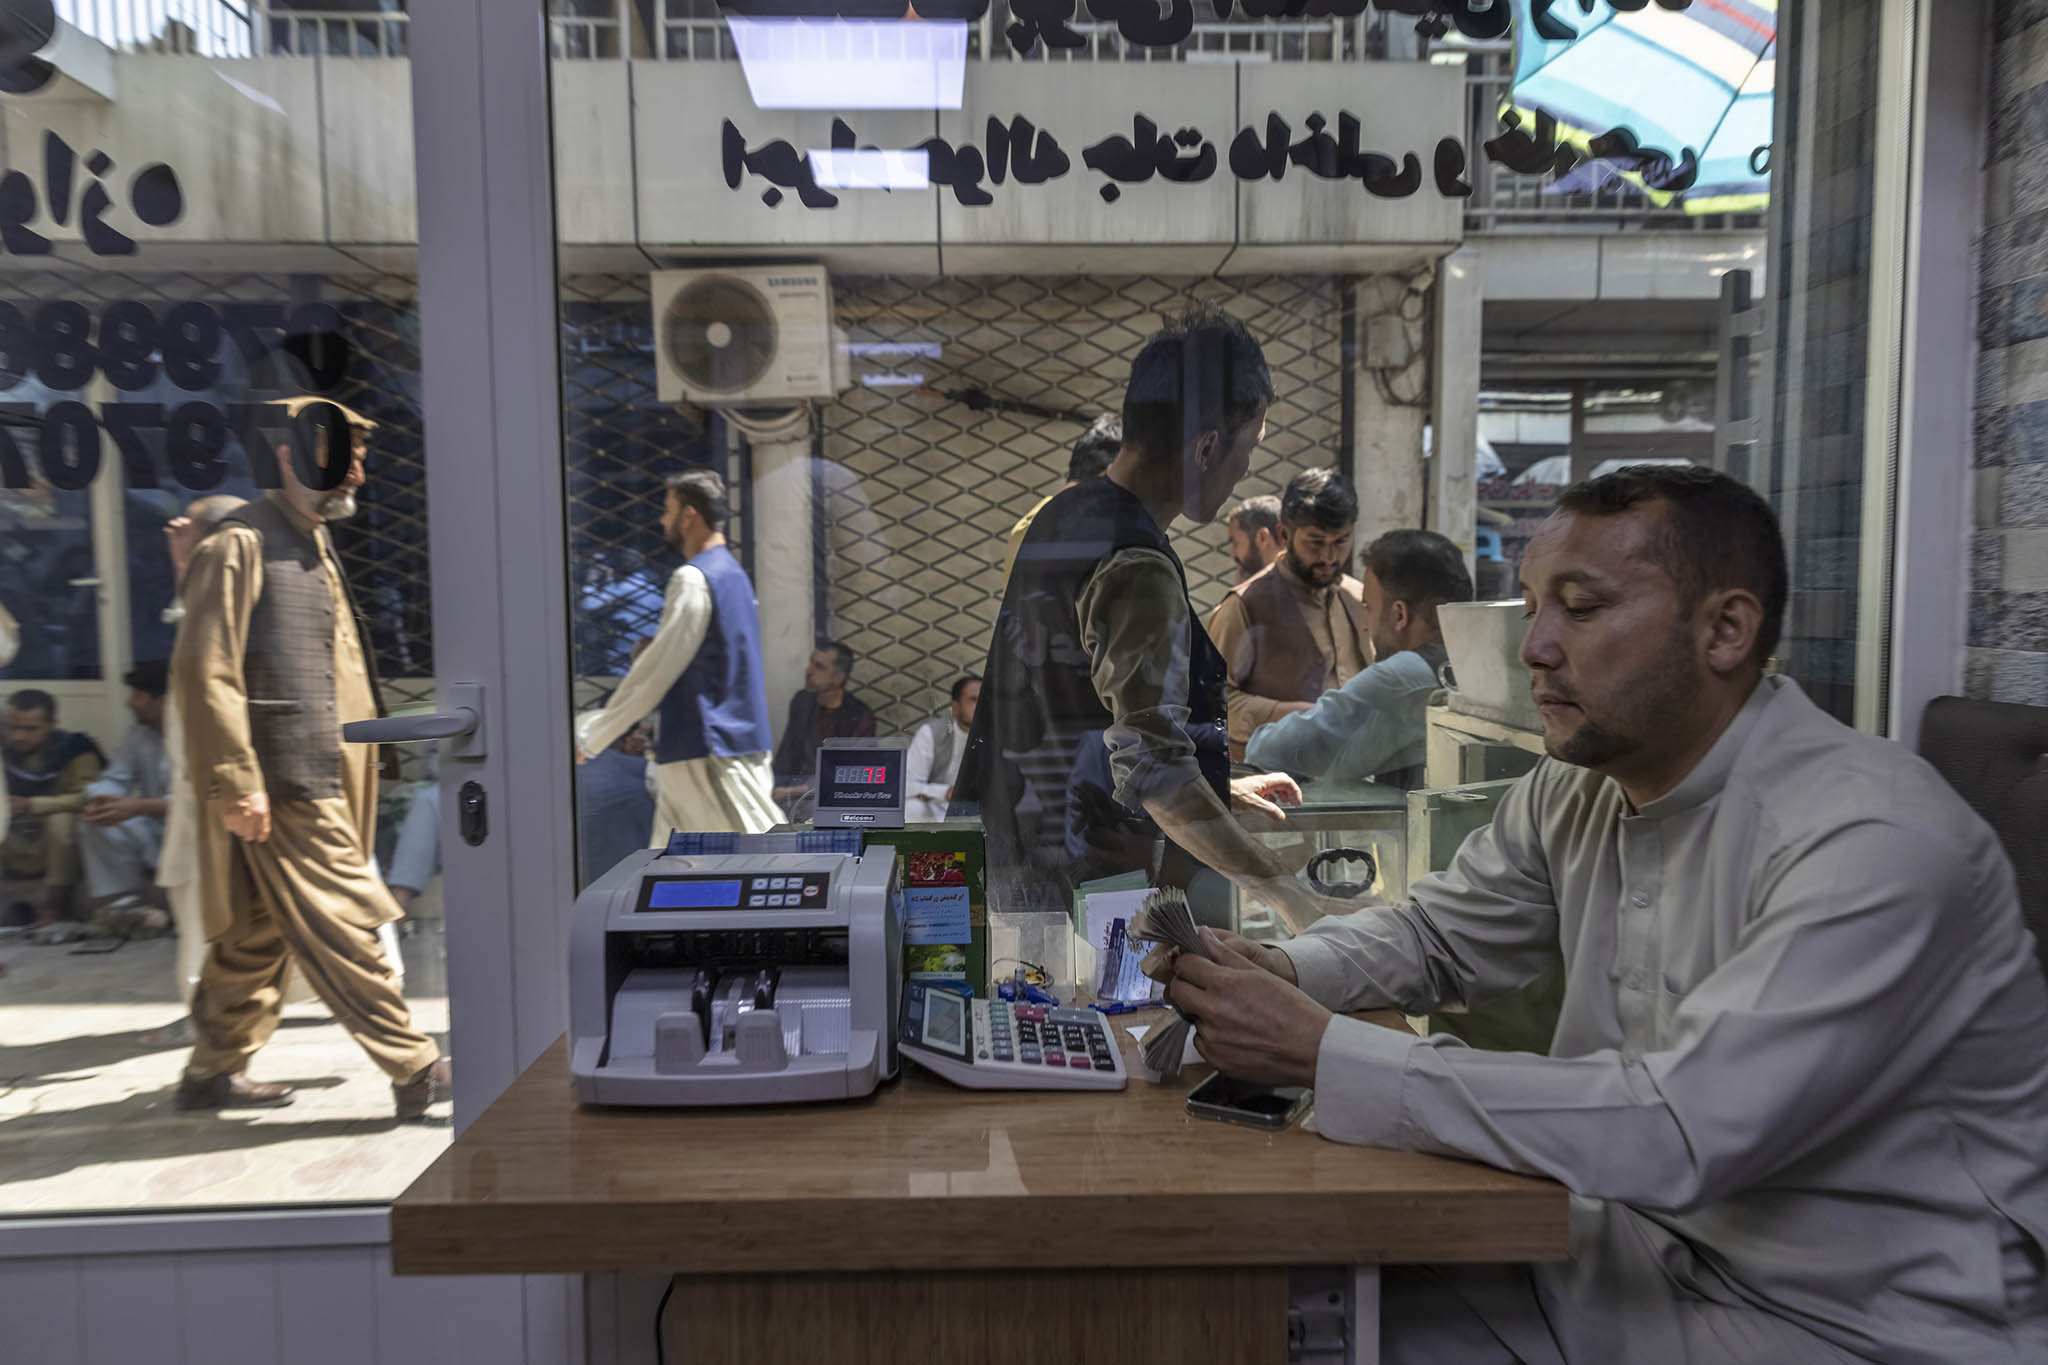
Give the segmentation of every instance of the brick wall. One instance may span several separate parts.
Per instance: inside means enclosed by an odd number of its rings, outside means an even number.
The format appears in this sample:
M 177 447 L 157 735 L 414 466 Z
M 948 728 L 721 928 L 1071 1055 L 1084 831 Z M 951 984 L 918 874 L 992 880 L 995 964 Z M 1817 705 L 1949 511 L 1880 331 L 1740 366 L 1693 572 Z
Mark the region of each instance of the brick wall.
M 1980 306 L 1980 354 L 1976 429 L 1976 530 L 1971 548 L 1971 591 L 1965 671 L 1968 696 L 2048 706 L 2048 0 L 1999 0 L 1994 45 Z

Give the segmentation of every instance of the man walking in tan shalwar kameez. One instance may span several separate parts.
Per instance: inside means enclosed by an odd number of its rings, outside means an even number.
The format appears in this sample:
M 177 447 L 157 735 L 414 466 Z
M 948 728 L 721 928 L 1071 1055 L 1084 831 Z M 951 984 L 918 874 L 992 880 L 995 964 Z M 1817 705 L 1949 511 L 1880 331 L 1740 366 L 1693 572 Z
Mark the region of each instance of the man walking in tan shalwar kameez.
M 291 1087 L 251 1081 L 242 1073 L 275 1028 L 286 965 L 294 962 L 339 1021 L 392 1081 L 399 1119 L 416 1119 L 450 1094 L 450 1072 L 434 1041 L 414 1027 L 377 929 L 401 914 L 375 867 L 376 748 L 343 743 L 341 726 L 377 715 L 374 685 L 352 600 L 324 523 L 353 515 L 371 423 L 342 408 L 351 426 L 352 459 L 345 479 L 332 490 L 314 491 L 300 479 L 288 448 L 279 451 L 284 486 L 234 511 L 193 554 L 184 591 L 185 614 L 173 656 L 174 692 L 199 809 L 198 873 L 204 902 L 217 918 L 191 1009 L 198 1040 L 175 1098 L 181 1110 L 289 1104 Z M 311 399 L 286 402 L 294 418 Z

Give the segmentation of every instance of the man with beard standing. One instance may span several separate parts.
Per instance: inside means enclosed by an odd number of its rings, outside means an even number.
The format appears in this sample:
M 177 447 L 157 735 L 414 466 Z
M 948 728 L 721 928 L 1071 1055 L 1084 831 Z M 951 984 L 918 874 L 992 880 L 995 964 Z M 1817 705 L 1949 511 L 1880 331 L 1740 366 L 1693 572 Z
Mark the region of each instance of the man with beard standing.
M 1358 512 L 1357 497 L 1346 480 L 1332 468 L 1305 470 L 1290 481 L 1282 498 L 1280 520 L 1281 556 L 1269 567 L 1235 586 L 1212 615 L 1208 629 L 1228 669 L 1228 722 L 1231 758 L 1242 761 L 1251 732 L 1284 716 L 1307 710 L 1326 692 L 1337 689 L 1372 662 L 1360 582 L 1344 574 Z
M 1272 495 L 1261 495 L 1243 500 L 1226 518 L 1227 550 L 1236 567 L 1235 583 L 1243 583 L 1271 565 L 1281 554 L 1280 529 L 1281 499 Z
M 725 485 L 708 469 L 692 469 L 667 479 L 662 530 L 668 545 L 686 558 L 668 583 L 660 626 L 602 711 L 584 717 L 575 727 L 579 764 L 594 759 L 651 713 L 660 719 L 656 744 L 657 806 L 649 846 L 663 844 L 671 830 L 764 833 L 783 818 L 773 799 L 769 753 L 773 746 L 760 650 L 761 634 L 754 588 L 722 534 L 730 512 Z
M 373 861 L 378 750 L 344 742 L 342 726 L 379 715 L 375 678 L 352 597 L 325 524 L 354 515 L 372 422 L 336 404 L 307 397 L 282 404 L 313 450 L 328 451 L 330 433 L 318 424 L 338 415 L 349 424 L 350 462 L 338 485 L 323 491 L 309 488 L 288 444 L 277 451 L 282 487 L 231 512 L 192 553 L 183 595 L 186 611 L 172 656 L 173 691 L 198 806 L 200 900 L 226 921 L 209 925 L 210 946 L 191 1005 L 197 1041 L 175 1099 L 180 1110 L 286 1105 L 292 1087 L 248 1080 L 244 1068 L 276 1028 L 287 967 L 295 963 L 334 1016 L 392 1081 L 397 1117 L 414 1121 L 451 1094 L 451 1070 L 433 1040 L 414 1026 L 378 929 L 401 916 Z

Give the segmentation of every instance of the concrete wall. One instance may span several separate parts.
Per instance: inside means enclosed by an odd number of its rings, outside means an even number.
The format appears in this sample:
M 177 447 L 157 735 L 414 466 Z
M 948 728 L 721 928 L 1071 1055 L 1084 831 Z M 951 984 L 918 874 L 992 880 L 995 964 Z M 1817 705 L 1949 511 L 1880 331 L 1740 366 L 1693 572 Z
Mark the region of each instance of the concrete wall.
M 115 205 L 104 215 L 107 224 L 135 238 L 144 261 L 175 244 L 196 245 L 246 264 L 266 247 L 312 244 L 410 245 L 416 236 L 410 71 L 408 62 L 272 58 L 215 62 L 179 56 L 136 54 L 117 56 L 114 100 L 31 98 L 0 101 L 0 155 L 8 165 L 28 169 L 40 186 L 44 132 L 55 132 L 84 159 L 103 149 L 116 163 L 106 179 Z M 159 161 L 174 168 L 184 195 L 182 218 L 161 228 L 139 222 L 128 204 L 128 181 L 145 166 Z M 92 181 L 81 165 L 67 224 L 55 223 L 46 199 L 32 227 L 59 245 L 60 255 L 83 255 L 77 198 Z
M 736 189 L 727 183 L 722 128 L 729 117 L 753 149 L 778 138 L 804 149 L 831 145 L 830 112 L 756 110 L 737 62 L 558 62 L 553 76 L 560 238 L 574 265 L 605 267 L 593 253 L 859 253 L 835 265 L 918 273 L 1133 270 L 1197 273 L 1369 267 L 1428 259 L 1462 239 L 1462 200 L 1440 194 L 1430 167 L 1438 139 L 1462 134 L 1462 76 L 1454 69 L 1410 62 L 1284 65 L 972 63 L 960 111 L 870 111 L 845 115 L 863 145 L 908 148 L 937 134 L 962 147 L 982 145 L 988 120 L 1024 116 L 1057 139 L 1071 166 L 1046 184 L 988 183 L 992 204 L 964 207 L 950 190 L 840 190 L 837 208 L 807 209 L 789 192 L 774 207 L 762 201 L 771 184 L 749 171 Z M 115 160 L 107 222 L 158 254 L 183 243 L 193 264 L 245 264 L 264 249 L 326 243 L 344 249 L 409 248 L 416 235 L 409 62 L 284 57 L 225 61 L 144 53 L 113 56 L 112 99 L 81 93 L 4 101 L 0 153 L 10 167 L 39 168 L 44 131 L 57 132 L 84 157 L 103 149 Z M 1424 183 L 1411 197 L 1374 197 L 1356 179 L 1321 179 L 1291 164 L 1280 179 L 1239 180 L 1227 162 L 1237 131 L 1281 115 L 1298 141 L 1319 113 L 1335 132 L 1344 112 L 1360 119 L 1365 150 L 1420 157 Z M 1196 183 L 1132 182 L 1104 199 L 1105 175 L 1084 165 L 1084 149 L 1115 133 L 1129 138 L 1141 112 L 1167 137 L 1192 128 L 1213 149 L 1215 170 Z M 155 161 L 172 165 L 185 192 L 184 217 L 162 228 L 140 223 L 127 205 L 128 178 Z M 79 214 L 60 225 L 46 207 L 33 227 L 81 255 Z M 199 246 L 235 262 L 193 256 Z
M 2038 0 L 1999 0 L 1995 33 L 1980 307 L 1980 355 L 1976 444 L 1976 532 L 1971 549 L 1970 622 L 1965 664 L 1966 692 L 1975 697 L 2048 706 L 2048 5 Z

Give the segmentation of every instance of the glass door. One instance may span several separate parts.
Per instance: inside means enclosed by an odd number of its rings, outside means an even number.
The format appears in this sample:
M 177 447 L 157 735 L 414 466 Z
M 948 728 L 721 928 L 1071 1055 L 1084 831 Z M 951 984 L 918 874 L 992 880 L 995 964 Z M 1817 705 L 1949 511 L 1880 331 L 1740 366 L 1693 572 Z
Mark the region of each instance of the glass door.
M 73 34 L 0 97 L 7 157 L 0 279 L 0 603 L 14 624 L 0 689 L 5 705 L 9 820 L 0 913 L 0 1028 L 9 1058 L 0 1105 L 0 1216 L 339 1205 L 387 1201 L 446 1144 L 450 1109 L 443 1095 L 418 1122 L 395 1091 L 445 1051 L 450 1013 L 434 755 L 347 745 L 341 723 L 434 704 L 436 671 L 420 320 L 410 63 L 403 10 L 377 14 L 378 44 L 356 43 L 357 22 L 328 14 L 321 43 L 297 42 L 289 4 L 258 6 L 60 6 Z M 291 1093 L 248 1088 L 231 1078 L 293 1084 Z

